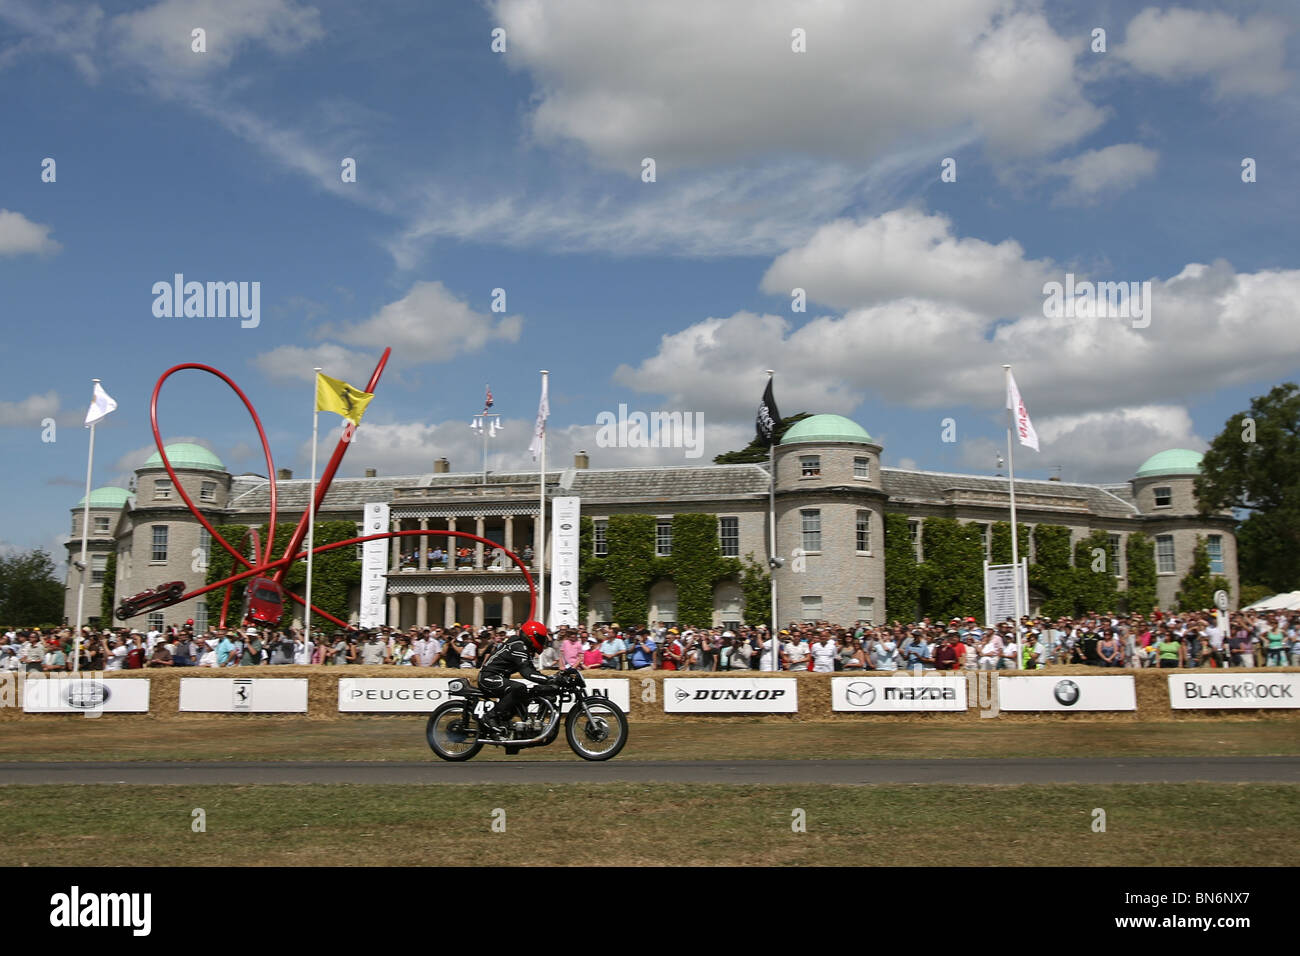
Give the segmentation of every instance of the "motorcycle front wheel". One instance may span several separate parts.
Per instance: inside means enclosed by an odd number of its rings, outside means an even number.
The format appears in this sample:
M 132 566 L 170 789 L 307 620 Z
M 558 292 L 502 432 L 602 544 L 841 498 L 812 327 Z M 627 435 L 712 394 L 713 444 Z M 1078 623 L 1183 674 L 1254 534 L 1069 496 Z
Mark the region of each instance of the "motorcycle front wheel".
M 430 747 L 437 756 L 448 761 L 465 761 L 476 755 L 484 745 L 477 739 L 479 731 L 475 717 L 470 716 L 466 721 L 466 709 L 463 703 L 451 701 L 443 704 L 433 711 L 427 722 L 426 737 Z
M 620 752 L 628 738 L 628 726 L 626 717 L 619 707 L 602 697 L 593 696 L 586 699 L 586 709 L 590 714 L 585 713 L 581 703 L 576 704 L 567 715 L 565 726 L 566 736 L 571 749 L 582 758 L 591 761 L 609 760 Z

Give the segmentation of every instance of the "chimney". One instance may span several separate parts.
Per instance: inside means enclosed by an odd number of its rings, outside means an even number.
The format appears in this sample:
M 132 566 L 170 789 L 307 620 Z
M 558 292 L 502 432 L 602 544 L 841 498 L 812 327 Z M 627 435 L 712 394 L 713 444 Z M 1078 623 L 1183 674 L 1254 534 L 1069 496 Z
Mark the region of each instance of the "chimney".
M 1048 480 L 1051 481 L 1057 481 L 1057 482 L 1061 481 L 1061 480 L 1060 476 L 1050 476 Z
M 450 464 L 448 459 L 444 457 L 434 461 L 434 474 L 445 474 L 450 472 Z
M 292 470 L 285 468 L 279 468 L 276 474 L 278 480 L 284 481 L 291 480 L 293 476 Z
M 369 478 L 373 478 L 377 477 L 377 472 L 375 468 L 367 468 L 364 473 L 364 477 Z
M 580 450 L 575 454 L 574 461 L 574 469 L 589 469 L 589 454 L 584 450 Z

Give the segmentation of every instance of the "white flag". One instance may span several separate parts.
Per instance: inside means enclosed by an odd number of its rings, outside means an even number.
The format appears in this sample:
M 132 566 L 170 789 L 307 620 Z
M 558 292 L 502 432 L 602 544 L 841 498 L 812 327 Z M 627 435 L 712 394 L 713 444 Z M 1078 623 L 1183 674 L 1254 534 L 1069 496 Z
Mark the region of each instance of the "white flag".
M 96 383 L 94 387 L 93 399 L 85 419 L 85 425 L 89 426 L 94 424 L 116 409 L 117 405 L 116 401 L 110 397 L 100 384 Z
M 534 461 L 538 460 L 543 446 L 545 435 L 545 423 L 549 413 L 549 408 L 547 391 L 548 387 L 548 378 L 544 377 L 533 438 L 529 448 Z
M 1012 374 L 1008 369 L 1007 380 L 1007 407 L 1013 411 L 1014 424 L 1020 444 L 1030 447 L 1036 451 L 1040 451 L 1038 437 L 1028 415 Z

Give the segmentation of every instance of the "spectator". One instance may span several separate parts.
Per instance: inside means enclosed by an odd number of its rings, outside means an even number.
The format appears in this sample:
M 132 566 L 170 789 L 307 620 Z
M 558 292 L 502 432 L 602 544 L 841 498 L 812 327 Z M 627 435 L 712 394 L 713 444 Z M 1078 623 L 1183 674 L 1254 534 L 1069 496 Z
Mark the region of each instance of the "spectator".
M 243 646 L 241 659 L 239 663 L 243 666 L 253 666 L 262 664 L 263 644 L 259 630 L 255 627 L 248 627 L 245 633 L 246 639 Z
M 602 668 L 618 670 L 623 668 L 626 662 L 627 652 L 627 647 L 624 641 L 616 634 L 606 630 L 604 641 L 600 643 L 599 648 L 602 654 Z
M 168 667 L 173 666 L 173 658 L 172 647 L 177 638 L 173 637 L 165 640 L 161 640 L 157 643 L 149 660 L 148 667 Z
M 1278 622 L 1277 618 L 1272 618 L 1264 636 L 1266 643 L 1267 660 L 1265 666 L 1285 666 L 1286 658 L 1285 634 L 1282 627 Z
M 732 671 L 743 671 L 751 669 L 754 651 L 749 642 L 742 637 L 737 636 L 733 641 L 730 650 L 728 665 L 728 669 Z
M 217 646 L 219 642 L 216 638 L 208 638 L 202 642 L 203 648 L 197 667 L 217 667 Z
M 834 673 L 838 648 L 824 629 L 818 632 L 817 640 L 812 643 L 810 650 L 813 671 L 819 673 Z
M 11 645 L 5 645 L 0 650 L 0 672 L 11 673 L 20 672 L 24 666 Z
M 793 634 L 791 640 L 784 646 L 784 668 L 791 671 L 803 671 L 807 670 L 809 659 L 809 652 L 806 637 L 800 634 L 797 640 Z
M 479 653 L 479 648 L 475 641 L 474 636 L 472 631 L 466 629 L 460 650 L 460 669 L 470 669 L 475 667 Z
M 1119 644 L 1113 635 L 1108 633 L 1099 644 L 1097 649 L 1100 667 L 1123 667 L 1123 658 Z
M 1160 668 L 1172 668 L 1185 666 L 1185 647 L 1169 630 L 1165 629 L 1162 639 L 1157 647 Z
M 885 634 L 882 638 L 876 641 L 872 650 L 872 662 L 874 669 L 884 671 L 897 671 L 901 661 L 901 656 L 896 643 L 889 634 Z
M 191 639 L 187 636 L 183 635 L 173 643 L 171 650 L 173 667 L 186 667 L 193 666 L 194 662 Z
M 64 672 L 68 670 L 67 659 L 58 639 L 51 639 L 47 644 L 47 650 L 42 659 L 42 671 L 47 673 L 56 672 Z
M 979 646 L 978 669 L 983 670 L 994 670 L 998 668 L 1002 655 L 1004 642 L 1000 633 L 990 630 L 986 638 Z
M 632 665 L 634 669 L 643 669 L 652 667 L 656 645 L 648 628 L 643 628 L 634 643 L 634 648 L 632 656 Z
M 131 642 L 128 647 L 126 657 L 126 669 L 140 669 L 145 666 L 146 654 L 143 644 L 143 636 L 137 631 L 132 631 Z
M 586 644 L 586 648 L 584 652 L 581 665 L 583 669 L 601 669 L 604 665 L 605 658 L 601 650 L 595 637 L 588 637 Z
M 576 667 L 582 662 L 584 650 L 583 645 L 576 634 L 568 627 L 561 627 L 560 632 L 560 655 L 563 668 L 570 668 Z

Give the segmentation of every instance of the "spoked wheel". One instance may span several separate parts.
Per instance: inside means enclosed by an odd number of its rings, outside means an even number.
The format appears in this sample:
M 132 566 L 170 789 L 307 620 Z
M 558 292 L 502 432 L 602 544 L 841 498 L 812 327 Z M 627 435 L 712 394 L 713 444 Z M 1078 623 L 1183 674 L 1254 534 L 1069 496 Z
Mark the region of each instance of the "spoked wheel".
M 628 726 L 626 717 L 618 706 L 601 697 L 591 697 L 586 699 L 586 710 L 590 712 L 590 718 L 584 711 L 581 703 L 577 703 L 569 712 L 565 723 L 566 736 L 571 749 L 584 759 L 592 761 L 608 760 L 620 752 L 627 740 Z
M 430 747 L 440 758 L 450 761 L 465 761 L 476 755 L 484 746 L 478 739 L 478 723 L 471 717 L 467 723 L 464 703 L 447 702 L 436 709 L 429 717 L 426 729 L 426 736 Z

